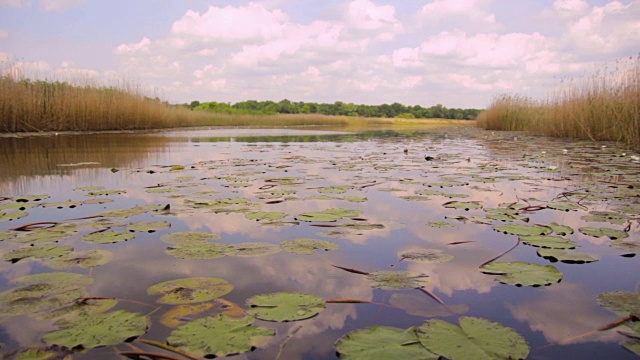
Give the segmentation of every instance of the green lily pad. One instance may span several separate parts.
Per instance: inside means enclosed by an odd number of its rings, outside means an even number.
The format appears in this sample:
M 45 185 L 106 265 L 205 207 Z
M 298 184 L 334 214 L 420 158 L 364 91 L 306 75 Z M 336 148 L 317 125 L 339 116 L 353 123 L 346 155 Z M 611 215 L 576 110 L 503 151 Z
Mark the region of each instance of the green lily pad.
M 17 236 L 17 234 L 13 232 L 7 231 L 0 231 L 0 241 L 3 241 L 13 239 Z
M 597 228 L 595 227 L 582 227 L 578 229 L 582 233 L 586 235 L 598 238 L 604 236 L 608 237 L 612 240 L 626 238 L 630 235 L 627 232 L 620 230 L 604 227 Z
M 32 203 L 26 203 L 23 202 L 19 203 L 8 203 L 0 204 L 0 211 L 11 210 L 18 210 L 22 211 L 31 208 L 39 206 L 38 204 Z
M 537 253 L 539 256 L 551 261 L 551 262 L 555 262 L 559 261 L 564 263 L 575 264 L 581 264 L 594 262 L 599 260 L 588 254 L 567 251 L 563 249 L 554 249 L 542 248 L 537 251 Z
M 178 244 L 183 243 L 207 242 L 213 240 L 220 240 L 221 238 L 219 234 L 211 233 L 207 232 L 189 231 L 183 232 L 177 232 L 165 235 L 160 238 L 163 242 Z
M 85 195 L 94 197 L 97 196 L 101 196 L 118 195 L 126 193 L 126 190 L 102 190 L 98 191 L 95 191 L 89 192 Z
M 444 221 L 440 221 L 436 222 L 431 222 L 427 224 L 428 226 L 438 228 L 451 227 L 455 227 L 455 223 L 448 222 Z
M 247 299 L 246 304 L 251 307 L 246 313 L 250 315 L 262 320 L 283 322 L 284 321 L 296 321 L 310 318 L 316 315 L 325 308 L 325 303 L 324 299 L 314 295 L 290 292 L 281 292 L 277 293 L 258 295 Z
M 61 256 L 73 251 L 73 247 L 69 246 L 45 245 L 40 246 L 29 246 L 14 250 L 4 254 L 3 259 L 14 263 L 27 258 L 43 259 L 47 259 Z
M 179 243 L 174 247 L 168 247 L 165 252 L 172 256 L 184 259 L 194 259 L 198 260 L 218 258 L 223 257 L 234 252 L 234 247 L 226 244 L 197 242 L 188 243 L 183 241 L 184 242 Z
M 406 271 L 379 271 L 368 274 L 367 277 L 372 283 L 372 287 L 391 290 L 406 289 L 412 289 L 421 288 L 429 284 L 430 280 L 428 276 L 423 274 L 417 274 Z
M 171 333 L 167 339 L 167 344 L 181 349 L 196 356 L 205 357 L 219 357 L 246 352 L 264 344 L 275 334 L 275 330 L 251 325 L 255 319 L 251 317 L 233 318 L 221 314 L 214 317 L 208 317 L 195 320 L 179 327 Z
M 46 273 L 42 273 L 27 275 L 14 279 L 13 282 L 24 284 L 50 284 L 63 286 L 70 285 L 85 286 L 93 283 L 93 278 L 86 275 L 76 273 L 64 272 L 48 272 Z
M 262 221 L 266 220 L 267 221 L 273 221 L 281 219 L 287 216 L 287 214 L 282 212 L 252 212 L 246 214 L 245 217 L 250 220 Z
M 591 211 L 589 214 L 581 217 L 582 220 L 590 222 L 604 222 L 617 225 L 624 225 L 628 221 L 629 217 L 623 214 L 615 212 L 603 211 Z
M 47 208 L 56 208 L 60 209 L 67 208 L 74 208 L 78 206 L 82 205 L 82 202 L 69 200 L 63 202 L 45 203 L 41 204 L 42 207 Z
M 623 343 L 622 345 L 624 348 L 634 353 L 639 356 L 640 356 L 640 340 L 633 340 Z
M 317 190 L 321 193 L 331 193 L 340 194 L 345 193 L 349 190 L 353 188 L 352 186 L 330 186 L 332 187 L 327 187 Z
M 43 194 L 45 195 L 30 195 L 18 196 L 13 198 L 14 201 L 22 203 L 31 201 L 36 202 L 50 198 L 50 195 Z
M 459 201 L 451 201 L 443 204 L 442 205 L 446 208 L 463 209 L 466 211 L 473 209 L 481 209 L 482 207 L 482 202 L 478 201 L 469 201 L 465 202 Z
M 610 246 L 624 251 L 632 252 L 636 253 L 640 252 L 640 241 L 636 240 L 628 239 L 618 239 L 620 240 L 615 240 L 610 243 Z
M 89 186 L 85 187 L 78 187 L 71 190 L 78 191 L 99 191 L 104 189 L 104 187 L 100 186 Z
M 45 334 L 43 338 L 47 344 L 63 346 L 74 349 L 81 348 L 91 348 L 110 345 L 117 345 L 129 339 L 137 337 L 145 333 L 150 325 L 150 320 L 142 314 L 129 312 L 124 310 L 120 310 L 114 312 L 81 317 L 75 321 L 71 322 L 61 322 L 63 329 L 51 332 Z
M 37 317 L 44 319 L 63 319 L 67 321 L 73 321 L 84 316 L 91 316 L 97 314 L 103 313 L 117 305 L 119 299 L 83 299 L 74 301 L 66 305 L 41 314 Z
M 69 358 L 70 359 L 73 353 L 70 349 L 56 347 L 52 348 L 51 347 L 46 349 L 29 349 L 23 350 L 17 353 L 12 357 L 10 356 L 6 359 L 19 360 L 48 360 L 65 359 Z
M 552 228 L 554 234 L 562 236 L 565 236 L 574 233 L 574 229 L 569 226 L 559 224 L 555 222 L 552 223 L 548 225 L 548 226 Z
M 617 291 L 613 292 L 608 292 L 598 295 L 597 299 L 597 303 L 601 306 L 616 313 L 618 316 L 625 316 L 631 313 L 640 313 L 640 294 L 634 292 L 624 291 Z
M 547 208 L 555 210 L 564 211 L 566 212 L 571 211 L 575 211 L 581 208 L 577 205 L 572 203 L 550 203 L 552 204 L 547 204 Z
M 274 254 L 282 251 L 281 246 L 269 243 L 253 242 L 245 242 L 232 245 L 235 250 L 233 254 L 237 256 L 260 256 Z
M 301 214 L 296 217 L 296 220 L 310 222 L 331 222 L 336 221 L 342 218 L 346 218 L 359 216 L 363 212 L 359 210 L 351 210 L 339 208 L 334 208 L 318 212 Z
M 369 201 L 368 200 L 368 198 L 364 197 L 349 196 L 345 196 L 347 197 L 344 197 L 344 200 L 355 203 L 360 203 Z
M 438 319 L 429 320 L 420 326 L 416 328 L 416 334 L 421 344 L 432 352 L 445 358 L 452 359 L 526 359 L 530 350 L 525 338 L 512 329 L 485 319 L 473 317 L 461 317 L 459 320 L 460 326 L 455 325 Z
M 152 233 L 158 230 L 171 227 L 170 223 L 165 221 L 153 222 L 144 222 L 134 222 L 129 224 L 125 228 L 131 232 L 145 232 Z
M 450 261 L 454 258 L 453 255 L 448 254 L 444 254 L 442 250 L 428 249 L 409 249 L 407 250 L 401 251 L 397 254 L 400 260 L 404 260 L 416 262 L 433 263 L 442 263 Z
M 110 231 L 105 231 L 101 232 L 97 232 L 83 236 L 80 240 L 93 243 L 100 244 L 114 243 L 131 240 L 135 237 L 135 234 L 122 232 Z
M 136 206 L 132 208 L 125 209 L 121 209 L 109 211 L 99 214 L 99 216 L 104 217 L 123 217 L 127 218 L 138 215 L 153 211 L 159 211 L 163 210 L 166 206 L 158 205 L 147 205 L 145 206 Z
M 113 253 L 109 251 L 100 249 L 93 249 L 95 250 L 81 251 L 76 251 L 67 253 L 62 256 L 52 259 L 46 262 L 46 265 L 55 269 L 60 269 L 73 266 L 79 266 L 85 268 L 90 268 L 106 264 L 112 259 Z
M 14 211 L 16 212 L 3 213 L 5 212 L 0 212 L 0 221 L 11 221 L 19 219 L 25 217 L 29 215 L 27 212 L 23 211 Z
M 30 231 L 24 234 L 21 234 L 14 239 L 15 242 L 22 243 L 28 243 L 32 244 L 39 243 L 49 243 L 58 242 L 62 240 L 67 238 L 76 233 L 69 231 L 58 231 L 51 229 L 40 229 L 36 230 Z
M 538 225 L 531 225 L 509 224 L 499 225 L 493 227 L 494 230 L 507 234 L 518 235 L 547 235 L 553 231 L 550 227 Z
M 339 249 L 339 245 L 329 241 L 304 238 L 289 240 L 283 241 L 280 245 L 283 250 L 289 252 L 300 254 L 310 255 L 314 253 L 315 250 L 322 250 L 326 251 L 335 250 Z
M 164 294 L 157 302 L 164 304 L 185 304 L 201 302 L 209 300 L 223 296 L 232 291 L 233 285 L 229 284 L 226 280 L 218 278 L 184 278 L 182 279 L 170 280 L 151 286 L 147 291 L 148 295 L 153 295 Z
M 415 333 L 415 328 L 403 329 L 375 325 L 364 329 L 352 331 L 339 339 L 336 345 L 336 349 L 341 359 L 350 360 L 405 359 L 428 360 L 438 360 L 440 357 L 426 349 L 420 344 Z
M 547 286 L 561 281 L 563 274 L 553 266 L 549 265 L 545 266 L 523 262 L 491 262 L 481 267 L 481 271 L 486 274 L 497 275 L 496 280 L 502 283 L 519 286 Z
M 526 236 L 520 236 L 519 238 L 522 243 L 528 245 L 536 247 L 554 249 L 574 249 L 576 246 L 576 244 L 569 240 L 560 237 L 548 235 L 528 235 Z

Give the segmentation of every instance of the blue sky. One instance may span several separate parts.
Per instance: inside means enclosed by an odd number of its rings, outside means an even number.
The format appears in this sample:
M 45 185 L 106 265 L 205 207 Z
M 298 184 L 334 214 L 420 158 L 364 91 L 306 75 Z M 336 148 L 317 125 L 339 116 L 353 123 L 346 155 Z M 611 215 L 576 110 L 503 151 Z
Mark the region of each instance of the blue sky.
M 325 0 L 204 1 L 200 0 L 109 1 L 87 0 L 0 0 L 0 56 L 3 71 L 18 69 L 25 76 L 100 84 L 128 82 L 141 85 L 147 93 L 174 102 L 204 101 L 281 100 L 327 102 L 340 101 L 373 104 L 399 102 L 404 104 L 429 106 L 441 103 L 448 107 L 487 107 L 496 94 L 515 93 L 540 98 L 550 95 L 563 79 L 586 77 L 619 59 L 637 55 L 640 51 L 640 0 L 613 1 L 559 0 L 412 0 L 408 1 L 358 0 L 345 1 Z

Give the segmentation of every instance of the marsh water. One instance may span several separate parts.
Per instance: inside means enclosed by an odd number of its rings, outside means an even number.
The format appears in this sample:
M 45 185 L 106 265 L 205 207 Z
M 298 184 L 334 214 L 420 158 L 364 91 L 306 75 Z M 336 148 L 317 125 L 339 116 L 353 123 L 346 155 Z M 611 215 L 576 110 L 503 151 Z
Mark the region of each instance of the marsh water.
M 483 318 L 514 330 L 527 341 L 530 359 L 631 359 L 637 356 L 621 345 L 635 340 L 620 333 L 634 332 L 624 324 L 606 331 L 595 330 L 624 316 L 598 304 L 598 295 L 611 292 L 637 293 L 640 280 L 638 252 L 640 169 L 637 153 L 614 144 L 560 140 L 514 133 L 494 133 L 467 127 L 347 132 L 335 129 L 207 129 L 118 134 L 57 135 L 0 139 L 0 239 L 0 291 L 8 292 L 22 285 L 25 275 L 53 272 L 79 273 L 92 279 L 83 289 L 83 296 L 120 299 L 109 311 L 125 310 L 147 315 L 150 327 L 139 337 L 165 343 L 175 328 L 201 318 L 235 310 L 235 316 L 250 308 L 246 300 L 263 293 L 298 292 L 332 300 L 317 315 L 298 321 L 254 321 L 252 325 L 275 330 L 275 335 L 233 358 L 264 359 L 337 359 L 336 343 L 348 333 L 378 325 L 406 329 L 436 319 L 457 325 L 462 317 Z M 0 319 L 0 351 L 6 355 L 27 349 L 43 349 L 55 344 L 45 335 L 62 327 L 55 319 L 36 315 L 54 310 L 38 301 L 37 308 L 12 310 L 14 298 L 1 297 L 4 316 Z M 178 316 L 168 325 L 165 314 L 179 305 L 158 303 L 159 297 L 146 292 L 151 286 L 169 280 L 198 277 L 224 279 L 233 290 L 206 303 L 212 305 L 203 311 Z M 561 276 L 550 281 L 534 279 L 530 285 L 507 281 L 479 267 L 516 246 L 494 262 L 520 262 L 555 267 Z M 546 246 L 520 242 L 517 233 L 497 226 L 541 224 L 551 235 L 552 224 L 567 226 L 553 235 L 567 243 L 563 255 L 538 255 Z M 224 252 L 177 252 L 168 235 L 187 231 L 211 233 L 211 242 L 229 245 Z M 424 275 L 423 290 L 379 287 L 365 274 L 389 270 Z M 165 351 L 136 341 L 75 352 L 74 358 L 117 358 L 118 351 Z M 303 251 L 278 246 L 296 238 L 322 240 L 334 245 Z M 116 232 L 130 234 L 126 241 L 91 241 L 86 235 Z M 414 250 L 437 250 L 452 257 L 411 258 Z M 588 228 L 605 228 L 623 231 L 628 237 L 593 234 Z M 25 255 L 17 249 L 45 246 L 49 252 Z M 103 250 L 101 262 L 85 262 L 90 250 Z M 48 241 L 43 234 L 58 231 L 65 234 Z M 273 244 L 266 251 L 247 243 Z M 143 209 L 132 214 L 113 210 Z

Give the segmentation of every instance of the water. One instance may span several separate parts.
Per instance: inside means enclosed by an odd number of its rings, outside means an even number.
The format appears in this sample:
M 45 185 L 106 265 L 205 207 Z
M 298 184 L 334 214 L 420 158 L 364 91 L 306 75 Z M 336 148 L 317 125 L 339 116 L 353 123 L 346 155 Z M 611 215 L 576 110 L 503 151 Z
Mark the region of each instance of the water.
M 73 267 L 50 269 L 50 259 L 28 258 L 0 263 L 0 292 L 20 286 L 13 281 L 25 275 L 60 270 L 90 275 L 94 282 L 86 288 L 86 296 L 122 298 L 114 308 L 149 314 L 151 326 L 143 338 L 164 342 L 173 330 L 159 322 L 172 305 L 157 304 L 158 296 L 147 295 L 148 287 L 167 280 L 194 277 L 219 277 L 234 286 L 223 298 L 246 309 L 245 301 L 255 295 L 285 291 L 312 294 L 327 299 L 355 299 L 371 301 L 375 304 L 330 304 L 312 319 L 280 323 L 258 320 L 253 324 L 278 331 L 275 337 L 253 351 L 234 357 L 256 359 L 336 359 L 335 341 L 351 331 L 377 325 L 407 328 L 435 318 L 456 324 L 461 316 L 481 317 L 514 329 L 528 341 L 531 359 L 592 358 L 634 358 L 620 344 L 629 340 L 615 330 L 592 332 L 620 317 L 597 304 L 597 295 L 611 291 L 637 291 L 639 261 L 634 252 L 612 247 L 609 238 L 588 236 L 577 230 L 584 226 L 628 229 L 629 239 L 639 241 L 637 220 L 616 224 L 589 221 L 582 217 L 593 211 L 612 211 L 634 219 L 638 213 L 638 164 L 630 150 L 585 142 L 570 142 L 510 133 L 496 133 L 465 128 L 444 128 L 426 130 L 346 132 L 335 129 L 227 129 L 118 134 L 66 135 L 24 138 L 0 138 L 0 196 L 7 198 L 0 205 L 9 204 L 24 195 L 49 194 L 23 218 L 0 222 L 3 232 L 34 222 L 82 223 L 90 220 L 68 220 L 100 215 L 107 211 L 151 204 L 170 205 L 170 210 L 114 219 L 107 231 L 122 231 L 127 224 L 138 221 L 165 221 L 171 225 L 153 232 L 138 232 L 127 242 L 97 244 L 79 240 L 93 228 L 68 236 L 55 245 L 73 247 L 75 251 L 106 250 L 114 254 L 108 263 L 90 268 Z M 519 261 L 554 266 L 563 273 L 561 282 L 539 287 L 504 285 L 478 267 L 512 247 L 519 237 L 494 231 L 491 226 L 508 223 L 489 219 L 487 209 L 509 206 L 517 208 L 529 207 L 528 222 L 517 221 L 513 224 L 548 224 L 555 222 L 572 227 L 576 232 L 564 237 L 576 243 L 578 252 L 597 257 L 598 261 L 582 264 L 552 263 L 537 255 L 538 248 L 521 244 L 497 261 Z M 182 259 L 165 252 L 173 245 L 161 240 L 164 235 L 185 231 L 202 231 L 218 234 L 221 242 L 232 246 L 245 242 L 278 243 L 304 237 L 337 243 L 339 249 L 305 255 L 283 251 L 264 256 L 227 256 L 210 259 Z M 2 317 L 0 339 L 5 354 L 21 349 L 45 347 L 42 335 L 60 326 L 32 315 Z M 445 307 L 420 290 L 390 290 L 373 288 L 365 276 L 341 270 L 332 264 L 362 271 L 403 270 L 428 275 L 431 283 L 424 288 L 443 301 Z M 447 263 L 425 263 L 400 260 L 398 252 L 414 248 L 437 249 L 455 257 Z M 360 214 L 331 222 L 299 222 L 300 215 L 334 208 L 359 210 Z M 123 344 L 84 351 L 77 358 L 115 357 L 115 351 L 131 351 L 131 345 Z M 258 211 L 285 213 L 276 222 L 249 220 L 246 215 Z M 98 198 L 113 200 L 58 209 L 41 205 Z M 449 201 L 478 201 L 483 209 L 444 208 Z M 28 245 L 11 239 L 0 242 L 0 255 Z M 224 311 L 219 302 L 209 301 L 214 306 L 205 313 L 184 316 L 183 322 Z M 100 186 L 107 190 L 121 190 L 121 194 L 89 196 L 90 191 L 77 188 Z M 215 199 L 246 199 L 247 204 L 210 207 Z M 436 190 L 448 194 L 462 194 L 465 198 L 448 198 L 442 194 L 415 196 L 425 190 Z M 573 203 L 577 209 L 566 212 L 546 207 L 558 203 Z M 148 351 L 159 351 L 136 341 L 132 346 Z

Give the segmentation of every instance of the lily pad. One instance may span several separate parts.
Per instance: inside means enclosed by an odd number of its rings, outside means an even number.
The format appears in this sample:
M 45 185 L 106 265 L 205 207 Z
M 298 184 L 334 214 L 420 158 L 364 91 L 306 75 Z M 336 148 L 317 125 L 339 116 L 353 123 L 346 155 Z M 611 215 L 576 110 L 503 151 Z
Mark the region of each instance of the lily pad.
M 423 274 L 417 274 L 407 271 L 379 271 L 368 274 L 367 277 L 372 283 L 372 287 L 391 290 L 406 289 L 412 289 L 421 288 L 429 284 L 430 280 L 428 276 Z
M 103 313 L 117 305 L 119 299 L 83 299 L 81 300 L 77 300 L 58 308 L 46 312 L 39 315 L 39 318 L 46 319 L 63 319 L 67 321 L 74 321 L 80 317 L 93 315 Z
M 581 208 L 577 205 L 572 203 L 568 203 L 564 202 L 566 203 L 552 203 L 547 205 L 547 208 L 555 210 L 564 211 L 566 212 L 571 211 L 575 211 Z
M 433 263 L 442 263 L 450 261 L 453 259 L 453 255 L 448 254 L 444 254 L 442 250 L 430 249 L 409 249 L 407 250 L 401 251 L 397 254 L 400 260 L 404 260 L 416 262 Z
M 330 186 L 332 187 L 327 187 L 317 190 L 321 193 L 331 193 L 340 194 L 345 193 L 349 190 L 353 188 L 352 186 Z
M 133 222 L 126 226 L 126 229 L 132 232 L 145 232 L 152 233 L 158 230 L 171 227 L 171 223 L 164 221 L 160 221 L 158 222 Z
M 63 286 L 68 285 L 86 286 L 93 283 L 93 278 L 86 275 L 76 273 L 64 272 L 47 272 L 45 273 L 41 273 L 28 275 L 17 278 L 12 282 L 24 284 L 51 284 Z
M 102 190 L 98 191 L 95 191 L 89 192 L 85 195 L 94 197 L 97 196 L 102 196 L 117 195 L 126 193 L 126 190 Z
M 640 241 L 636 240 L 628 239 L 622 239 L 618 240 L 615 240 L 610 243 L 610 246 L 621 250 L 636 253 L 640 252 Z
M 83 348 L 91 348 L 110 345 L 117 345 L 129 339 L 137 337 L 145 333 L 150 325 L 150 320 L 142 314 L 129 312 L 124 310 L 120 310 L 114 312 L 89 316 L 84 316 L 73 322 L 62 322 L 63 329 L 51 332 L 45 334 L 43 338 L 46 344 L 64 346 L 74 349 Z
M 553 231 L 550 227 L 538 225 L 532 225 L 510 224 L 506 224 L 504 225 L 498 225 L 493 227 L 494 230 L 507 234 L 518 235 L 547 235 Z
M 443 221 L 439 221 L 437 222 L 431 222 L 427 224 L 428 226 L 438 228 L 451 227 L 455 227 L 455 223 Z
M 336 345 L 336 349 L 341 359 L 350 360 L 404 359 L 431 360 L 438 360 L 440 357 L 424 348 L 419 342 L 415 333 L 415 328 L 403 329 L 376 325 L 364 329 L 352 331 L 339 339 Z
M 219 243 L 210 243 L 196 242 L 190 243 L 186 242 L 182 242 L 173 247 L 168 247 L 165 252 L 172 256 L 184 259 L 193 259 L 197 260 L 219 258 L 227 255 L 233 253 L 234 249 L 233 246 Z
M 120 242 L 127 241 L 135 238 L 135 234 L 123 232 L 109 231 L 104 231 L 100 232 L 97 232 L 83 236 L 79 240 L 100 244 L 115 243 Z
M 530 235 L 526 236 L 520 236 L 519 238 L 522 243 L 528 245 L 536 247 L 554 249 L 574 249 L 577 245 L 570 240 L 555 236 L 545 235 Z
M 76 232 L 67 231 L 58 231 L 50 229 L 39 229 L 37 230 L 30 231 L 15 238 L 14 241 L 20 243 L 29 243 L 33 244 L 38 243 L 51 243 L 60 241 L 67 238 Z
M 179 327 L 171 333 L 167 339 L 168 344 L 186 351 L 191 354 L 202 357 L 219 357 L 246 352 L 264 344 L 275 334 L 275 330 L 251 325 L 255 319 L 251 317 L 235 318 L 219 315 L 214 317 L 208 317 L 192 321 Z
M 3 259 L 14 263 L 27 258 L 43 259 L 47 259 L 61 256 L 73 251 L 73 247 L 69 246 L 45 245 L 40 246 L 29 246 L 14 250 L 4 254 Z
M 549 265 L 545 266 L 523 262 L 491 262 L 481 267 L 481 271 L 486 274 L 497 275 L 496 280 L 502 283 L 519 286 L 547 286 L 561 281 L 563 274 L 553 266 Z
M 244 243 L 233 244 L 234 251 L 233 255 L 240 256 L 260 256 L 273 254 L 277 253 L 281 251 L 281 246 L 269 243 L 253 242 L 244 242 Z
M 60 209 L 67 208 L 74 208 L 78 206 L 82 205 L 82 202 L 69 200 L 63 202 L 45 203 L 41 204 L 42 207 L 47 208 L 56 208 Z
M 618 316 L 625 316 L 631 313 L 640 313 L 640 294 L 634 292 L 624 291 L 617 291 L 613 292 L 608 292 L 598 295 L 597 299 L 597 303 L 601 306 L 616 313 Z
M 548 226 L 552 228 L 554 234 L 562 236 L 565 236 L 574 233 L 574 229 L 569 226 L 559 224 L 555 222 L 552 223 L 548 225 Z
M 594 262 L 599 260 L 588 254 L 574 252 L 568 251 L 561 249 L 552 249 L 542 248 L 537 251 L 538 256 L 542 257 L 553 262 L 559 261 L 564 263 L 573 264 L 581 264 Z
M 182 279 L 170 280 L 151 286 L 147 291 L 148 295 L 153 295 L 164 294 L 157 302 L 164 304 L 185 304 L 201 302 L 209 300 L 223 296 L 232 291 L 233 285 L 229 284 L 226 280 L 218 278 L 186 278 Z
M 289 240 L 283 241 L 280 245 L 283 250 L 289 252 L 300 254 L 310 255 L 314 253 L 315 250 L 322 250 L 326 251 L 335 250 L 339 249 L 339 245 L 329 241 L 304 238 Z
M 50 198 L 50 195 L 42 194 L 44 195 L 27 195 L 14 197 L 13 200 L 20 203 L 34 201 L 32 202 L 36 202 Z
M 471 317 L 461 317 L 459 320 L 460 326 L 437 319 L 428 320 L 421 326 L 416 328 L 416 334 L 421 344 L 432 352 L 445 358 L 452 359 L 526 359 L 530 350 L 525 338 L 512 329 L 486 319 Z
M 290 292 L 281 292 L 277 293 L 258 295 L 250 298 L 246 300 L 247 305 L 251 307 L 246 313 L 250 315 L 262 320 L 283 322 L 284 321 L 296 321 L 310 318 L 316 315 L 325 308 L 325 303 L 324 299 L 314 295 Z
M 170 328 L 176 328 L 186 322 L 183 319 L 190 315 L 201 313 L 213 307 L 213 304 L 209 303 L 199 303 L 201 304 L 189 305 L 178 305 L 165 313 L 161 318 L 160 321 L 162 324 Z
M 481 209 L 482 207 L 482 202 L 478 201 L 469 201 L 465 202 L 461 201 L 452 201 L 442 204 L 446 208 L 463 209 L 466 211 L 473 209 Z
M 334 208 L 326 210 L 319 212 L 315 212 L 302 214 L 297 216 L 295 220 L 310 222 L 331 222 L 336 221 L 342 218 L 355 217 L 363 213 L 359 210 L 351 210 L 339 208 Z
M 640 340 L 633 340 L 623 343 L 622 345 L 624 348 L 634 353 L 639 356 L 640 356 Z
M 245 217 L 250 220 L 263 221 L 273 221 L 281 219 L 287 216 L 287 214 L 282 212 L 252 212 L 246 214 Z
M 604 222 L 617 225 L 623 225 L 628 221 L 629 217 L 623 214 L 615 212 L 603 211 L 591 211 L 589 214 L 581 217 L 582 220 L 590 222 Z
M 605 236 L 613 240 L 627 238 L 629 235 L 626 231 L 603 227 L 598 228 L 594 227 L 582 227 L 578 229 L 583 234 L 597 238 Z
M 0 212 L 0 221 L 11 221 L 19 219 L 29 215 L 27 212 L 23 211 L 14 211 L 16 212 L 11 212 L 7 213 L 3 212 Z
M 182 243 L 207 242 L 213 240 L 220 240 L 221 238 L 219 234 L 211 233 L 207 232 L 189 231 L 183 232 L 177 232 L 169 234 L 162 236 L 161 240 L 165 242 L 170 243 L 178 244 Z
M 12 232 L 6 231 L 0 231 L 0 241 L 3 241 L 13 239 L 17 236 L 17 234 Z
M 81 251 L 76 251 L 67 253 L 62 256 L 50 260 L 46 262 L 46 265 L 55 269 L 59 269 L 74 266 L 79 266 L 85 268 L 90 268 L 106 264 L 112 259 L 113 253 L 109 251 L 100 249 L 93 249 L 95 250 Z

